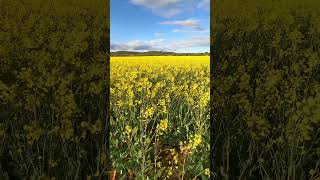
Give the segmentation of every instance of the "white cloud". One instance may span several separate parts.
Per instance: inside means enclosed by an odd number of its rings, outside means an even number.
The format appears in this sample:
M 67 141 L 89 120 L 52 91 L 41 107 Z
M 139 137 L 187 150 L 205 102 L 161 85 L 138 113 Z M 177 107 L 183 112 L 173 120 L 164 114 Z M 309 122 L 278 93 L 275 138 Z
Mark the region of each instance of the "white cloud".
M 210 38 L 206 36 L 200 36 L 196 37 L 193 37 L 189 39 L 182 40 L 174 42 L 173 42 L 170 44 L 168 46 L 169 49 L 178 49 L 182 48 L 197 47 L 209 47 L 210 45 Z
M 135 5 L 142 6 L 146 8 L 151 10 L 153 13 L 163 17 L 170 18 L 185 11 L 190 8 L 192 9 L 196 7 L 196 8 L 209 9 L 210 7 L 210 0 L 129 0 L 130 3 Z
M 149 51 L 156 50 L 158 51 L 163 50 L 167 50 L 165 49 L 164 49 L 160 46 L 159 45 L 165 40 L 161 39 L 154 39 L 156 40 L 143 41 L 137 40 L 129 41 L 125 43 L 111 43 L 110 49 L 112 50 L 110 51 Z
M 191 29 L 193 30 L 185 29 L 173 29 L 172 32 L 183 33 L 209 33 L 210 31 L 206 29 Z
M 176 4 L 182 1 L 183 0 L 130 0 L 130 1 L 132 4 L 144 6 L 148 8 L 161 8 L 171 6 Z
M 184 7 L 188 4 L 189 1 L 193 1 L 191 0 L 130 0 L 130 1 L 132 4 L 142 6 L 146 8 L 151 10 L 153 13 L 163 17 L 169 18 L 174 16 L 184 11 Z
M 175 25 L 191 28 L 195 30 L 199 30 L 201 29 L 200 24 L 198 20 L 186 19 L 188 20 L 180 20 L 164 21 L 159 23 L 162 24 L 171 25 Z
M 170 18 L 173 17 L 178 14 L 182 12 L 183 12 L 183 10 L 179 8 L 171 8 L 167 9 L 163 9 L 153 10 L 154 13 L 166 18 Z
M 198 8 L 201 8 L 210 9 L 210 0 L 201 0 L 198 4 Z
M 163 35 L 165 33 L 156 32 L 155 31 L 154 36 L 157 36 L 158 37 Z
M 207 36 L 199 36 L 195 37 L 192 37 L 188 39 L 185 39 L 177 41 L 167 41 L 163 39 L 158 39 L 146 41 L 141 41 L 137 40 L 131 41 L 124 43 L 116 44 L 112 43 L 110 47 L 111 47 L 111 51 L 163 51 L 172 51 L 176 52 L 178 51 L 180 52 L 186 49 L 190 48 L 205 47 L 209 48 L 210 46 L 210 38 Z

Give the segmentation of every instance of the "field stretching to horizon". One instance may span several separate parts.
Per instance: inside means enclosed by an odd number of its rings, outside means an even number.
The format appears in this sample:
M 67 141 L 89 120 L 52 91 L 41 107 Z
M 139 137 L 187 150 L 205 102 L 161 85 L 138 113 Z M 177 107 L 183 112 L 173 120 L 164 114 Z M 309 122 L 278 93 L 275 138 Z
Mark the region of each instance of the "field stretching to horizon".
M 137 56 L 135 57 L 111 57 L 111 68 L 110 73 L 111 83 L 110 87 L 111 118 L 110 143 L 111 157 L 114 177 L 118 179 L 125 177 L 131 177 L 139 179 L 190 179 L 198 177 L 205 179 L 209 179 L 209 96 L 209 64 L 210 60 L 209 56 Z

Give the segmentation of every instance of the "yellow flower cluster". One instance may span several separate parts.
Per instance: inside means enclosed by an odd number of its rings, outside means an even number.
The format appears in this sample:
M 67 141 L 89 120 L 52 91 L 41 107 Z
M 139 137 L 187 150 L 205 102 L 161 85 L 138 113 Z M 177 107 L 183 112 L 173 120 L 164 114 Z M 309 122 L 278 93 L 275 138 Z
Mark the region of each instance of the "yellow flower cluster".
M 168 119 L 163 119 L 165 120 L 161 120 L 159 124 L 158 124 L 156 128 L 158 135 L 162 135 L 166 130 L 168 127 L 168 121 L 169 123 Z
M 204 170 L 204 174 L 208 176 L 210 176 L 210 172 L 209 168 L 207 168 Z
M 163 119 L 165 120 L 161 120 L 159 124 L 157 125 L 157 129 L 161 134 L 161 131 L 165 131 L 168 127 L 168 119 Z
M 173 156 L 173 161 L 176 166 L 178 163 L 178 154 L 176 150 L 174 149 L 170 149 L 170 151 Z
M 147 108 L 147 110 L 145 112 L 143 117 L 146 119 L 150 118 L 150 116 L 151 118 L 154 113 L 154 108 L 152 107 L 149 108 Z
M 132 127 L 128 125 L 126 125 L 125 128 L 124 134 L 129 138 L 132 131 Z
M 191 151 L 195 149 L 200 145 L 202 141 L 202 137 L 201 134 L 197 133 L 194 135 L 190 135 L 190 139 L 189 139 L 188 143 L 184 142 L 180 142 L 180 146 L 182 147 L 182 151 Z
M 195 134 L 193 137 L 192 135 L 190 141 L 189 139 L 189 144 L 191 147 L 191 149 L 195 149 L 197 146 L 201 144 L 202 140 L 202 138 L 200 134 Z

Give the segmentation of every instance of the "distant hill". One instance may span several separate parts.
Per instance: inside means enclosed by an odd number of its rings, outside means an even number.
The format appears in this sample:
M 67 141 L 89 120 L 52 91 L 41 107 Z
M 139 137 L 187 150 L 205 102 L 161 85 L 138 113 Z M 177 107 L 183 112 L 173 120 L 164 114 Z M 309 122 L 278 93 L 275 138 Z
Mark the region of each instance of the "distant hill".
M 142 52 L 128 51 L 119 51 L 115 52 L 111 52 L 111 56 L 208 56 L 211 54 L 207 52 L 203 53 L 177 53 L 173 52 L 155 51 Z

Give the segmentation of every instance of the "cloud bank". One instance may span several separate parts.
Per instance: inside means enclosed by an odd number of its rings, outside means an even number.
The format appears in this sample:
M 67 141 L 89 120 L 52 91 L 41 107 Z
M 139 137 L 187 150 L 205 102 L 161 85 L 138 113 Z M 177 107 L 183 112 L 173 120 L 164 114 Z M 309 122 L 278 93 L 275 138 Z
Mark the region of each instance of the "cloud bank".
M 171 51 L 176 52 L 180 50 L 180 51 L 186 48 L 206 47 L 209 48 L 210 46 L 210 38 L 206 36 L 196 36 L 188 39 L 181 40 L 177 41 L 167 41 L 163 39 L 158 39 L 146 41 L 135 40 L 133 41 L 129 41 L 125 43 L 111 43 L 110 47 L 112 52 L 117 51 Z

